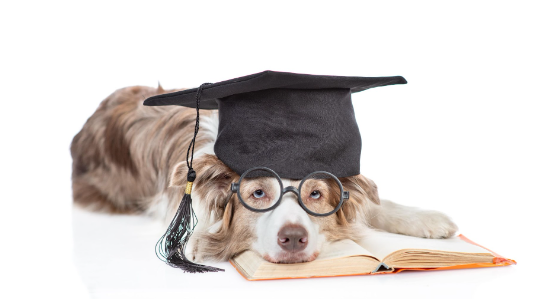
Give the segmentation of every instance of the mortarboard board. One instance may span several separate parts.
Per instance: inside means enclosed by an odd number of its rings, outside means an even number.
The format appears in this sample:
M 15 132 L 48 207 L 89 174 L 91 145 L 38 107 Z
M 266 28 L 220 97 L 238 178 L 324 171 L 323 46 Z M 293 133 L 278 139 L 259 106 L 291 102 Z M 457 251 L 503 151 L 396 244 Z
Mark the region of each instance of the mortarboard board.
M 315 171 L 326 171 L 338 177 L 359 175 L 360 165 L 361 139 L 351 100 L 351 94 L 375 87 L 407 83 L 402 76 L 382 77 L 353 77 L 301 74 L 283 72 L 266 71 L 212 84 L 203 84 L 197 88 L 154 96 L 144 100 L 144 106 L 178 105 L 200 109 L 219 109 L 219 127 L 214 149 L 216 156 L 236 173 L 241 174 L 252 167 L 268 167 L 283 178 L 300 179 Z M 198 131 L 198 114 L 194 135 L 187 152 L 187 164 L 189 169 L 185 194 L 173 219 L 166 232 L 156 244 L 156 255 L 169 265 L 192 273 L 223 271 L 217 268 L 193 263 L 184 256 L 183 250 L 196 224 L 196 218 L 192 209 L 191 188 L 196 176 L 192 163 L 196 135 Z

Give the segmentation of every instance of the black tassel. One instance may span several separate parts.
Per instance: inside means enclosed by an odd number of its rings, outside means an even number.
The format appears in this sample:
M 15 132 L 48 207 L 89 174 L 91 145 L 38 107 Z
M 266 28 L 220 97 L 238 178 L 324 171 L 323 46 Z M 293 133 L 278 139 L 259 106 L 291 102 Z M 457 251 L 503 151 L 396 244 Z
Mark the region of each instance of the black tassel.
M 184 248 L 188 241 L 197 223 L 197 219 L 192 206 L 191 190 L 196 174 L 193 169 L 189 169 L 188 176 L 188 181 L 185 193 L 178 209 L 165 234 L 159 240 L 156 245 L 156 253 L 159 258 L 170 266 L 175 268 L 179 268 L 185 272 L 194 273 L 199 273 L 225 271 L 222 269 L 203 265 L 192 262 L 187 259 L 184 253 Z
M 199 273 L 223 271 L 223 269 L 197 264 L 188 260 L 184 253 L 184 249 L 197 223 L 197 219 L 192 206 L 191 192 L 193 183 L 196 177 L 196 173 L 193 169 L 192 164 L 194 154 L 195 142 L 199 127 L 199 108 L 201 93 L 204 86 L 209 85 L 209 83 L 204 83 L 198 89 L 196 96 L 196 120 L 193 137 L 187 151 L 186 159 L 186 163 L 189 169 L 187 176 L 187 184 L 184 195 L 177 211 L 166 232 L 158 241 L 155 248 L 155 251 L 159 259 L 163 261 L 172 267 L 179 268 L 185 272 L 194 273 Z

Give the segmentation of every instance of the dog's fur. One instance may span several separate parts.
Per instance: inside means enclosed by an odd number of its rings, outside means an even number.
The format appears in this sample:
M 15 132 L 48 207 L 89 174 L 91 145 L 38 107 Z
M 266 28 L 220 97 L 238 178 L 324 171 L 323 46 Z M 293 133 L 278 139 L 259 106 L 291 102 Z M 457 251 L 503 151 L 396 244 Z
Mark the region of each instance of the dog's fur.
M 194 208 L 200 221 L 185 250 L 188 258 L 197 262 L 208 260 L 224 260 L 246 249 L 253 249 L 272 262 L 290 262 L 311 261 L 316 257 L 325 243 L 342 239 L 359 240 L 363 234 L 375 234 L 370 228 L 425 238 L 445 238 L 453 235 L 458 228 L 445 214 L 399 205 L 379 198 L 376 183 L 362 175 L 341 178 L 344 189 L 350 192 L 350 198 L 337 213 L 327 217 L 314 217 L 305 213 L 292 193 L 285 194 L 280 206 L 271 212 L 261 213 L 252 212 L 242 206 L 236 195 L 230 192 L 230 185 L 238 180 L 239 176 L 218 159 L 212 151 L 217 134 L 217 112 L 200 110 L 201 120 L 200 131 L 196 140 L 194 167 L 198 175 L 193 188 Z M 104 100 L 72 141 L 73 172 L 72 179 L 74 201 L 78 205 L 92 210 L 113 213 L 136 214 L 149 214 L 168 223 L 174 215 L 181 200 L 186 182 L 187 167 L 184 162 L 188 145 L 192 137 L 196 114 L 195 110 L 178 106 L 144 107 L 141 102 L 147 97 L 168 92 L 160 87 L 156 88 L 137 86 L 118 90 Z M 287 224 L 296 224 L 305 228 L 309 234 L 307 247 L 297 255 L 286 253 L 277 245 L 278 230 Z M 284 180 L 284 186 L 298 186 L 298 181 Z

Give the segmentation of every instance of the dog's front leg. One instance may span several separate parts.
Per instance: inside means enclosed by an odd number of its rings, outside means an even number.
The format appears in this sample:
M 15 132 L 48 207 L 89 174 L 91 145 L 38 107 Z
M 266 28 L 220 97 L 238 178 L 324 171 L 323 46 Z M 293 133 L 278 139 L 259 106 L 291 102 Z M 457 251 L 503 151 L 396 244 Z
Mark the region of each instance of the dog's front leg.
M 374 212 L 372 212 L 368 221 L 374 227 L 388 232 L 402 234 L 419 237 L 430 238 L 447 238 L 452 236 L 457 232 L 458 228 L 451 220 L 448 216 L 440 212 L 431 210 L 423 210 L 418 208 L 401 205 L 390 201 L 381 199 L 381 205 L 376 207 Z

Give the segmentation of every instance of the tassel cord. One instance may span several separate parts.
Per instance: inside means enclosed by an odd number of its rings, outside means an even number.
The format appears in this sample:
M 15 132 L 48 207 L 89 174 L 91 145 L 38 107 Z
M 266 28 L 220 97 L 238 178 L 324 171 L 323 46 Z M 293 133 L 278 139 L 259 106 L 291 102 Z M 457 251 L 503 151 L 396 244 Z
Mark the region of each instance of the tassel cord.
M 196 117 L 194 134 L 187 151 L 186 160 L 187 165 L 190 171 L 191 170 L 193 169 L 192 163 L 194 154 L 195 142 L 199 129 L 199 108 L 201 99 L 201 95 L 202 89 L 206 86 L 212 84 L 210 83 L 202 83 L 204 84 L 200 85 L 197 91 L 196 98 Z M 190 163 L 189 160 L 189 154 L 190 156 Z

